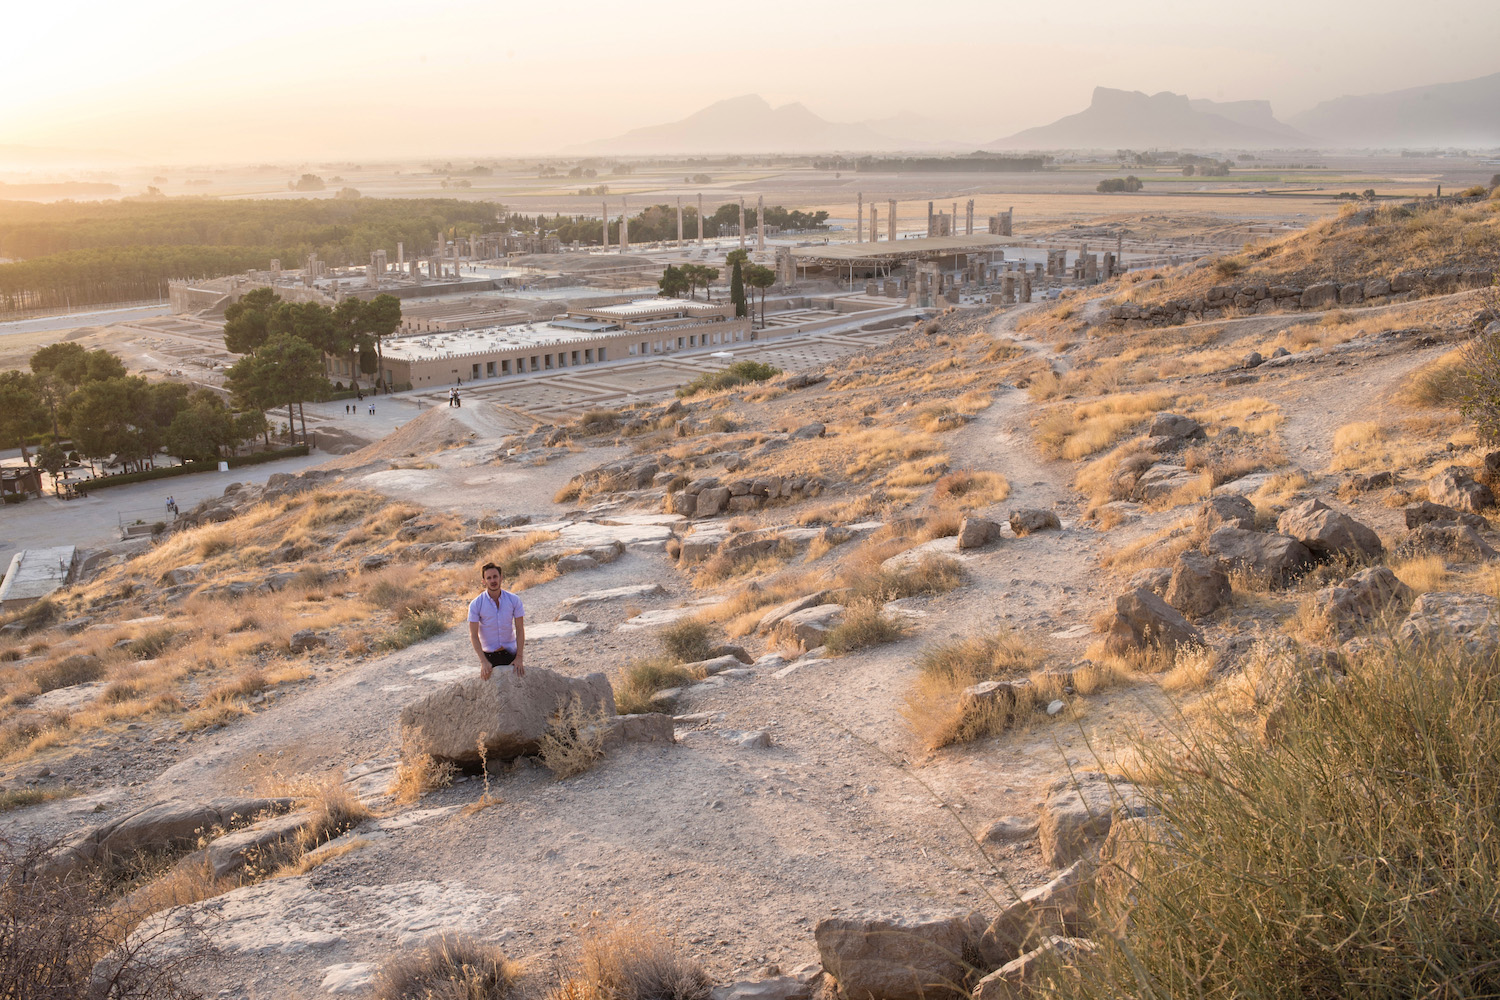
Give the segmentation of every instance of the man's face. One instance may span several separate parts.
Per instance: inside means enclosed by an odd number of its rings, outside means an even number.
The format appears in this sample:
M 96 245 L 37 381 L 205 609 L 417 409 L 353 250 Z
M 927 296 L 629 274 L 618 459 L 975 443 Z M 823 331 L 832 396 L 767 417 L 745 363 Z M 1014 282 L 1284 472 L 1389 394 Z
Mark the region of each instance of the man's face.
M 484 585 L 488 591 L 495 592 L 501 589 L 502 576 L 500 571 L 496 569 L 490 569 L 484 573 L 483 578 Z

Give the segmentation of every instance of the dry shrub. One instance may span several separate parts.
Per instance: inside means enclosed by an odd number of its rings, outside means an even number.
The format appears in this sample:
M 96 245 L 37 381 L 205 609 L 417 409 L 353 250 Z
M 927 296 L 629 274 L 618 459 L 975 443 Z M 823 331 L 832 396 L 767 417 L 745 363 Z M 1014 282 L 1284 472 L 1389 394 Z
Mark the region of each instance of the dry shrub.
M 1396 390 L 1392 397 L 1397 403 L 1414 408 L 1460 408 L 1468 387 L 1464 372 L 1463 352 L 1455 349 L 1414 371 Z
M 358 490 L 318 490 L 307 494 L 302 517 L 298 520 L 298 526 L 307 529 L 364 518 L 388 505 L 388 499 L 374 491 Z
M 949 473 L 938 480 L 934 489 L 933 503 L 940 505 L 951 505 L 966 509 L 975 509 L 1001 502 L 1009 496 L 1010 490 L 1009 484 L 1005 477 L 995 472 L 964 469 Z
M 618 714 L 640 714 L 658 711 L 660 707 L 653 699 L 658 692 L 666 689 L 684 686 L 697 678 L 678 663 L 666 658 L 630 661 L 613 682 Z
M 827 633 L 825 643 L 830 653 L 841 654 L 896 641 L 909 634 L 911 627 L 903 616 L 888 614 L 876 600 L 865 599 L 852 602 L 845 608 L 842 622 Z
M 562 779 L 587 771 L 603 755 L 604 741 L 608 721 L 603 708 L 593 712 L 586 712 L 579 697 L 575 694 L 570 701 L 555 713 L 540 743 L 539 759 L 557 779 Z
M 372 997 L 376 1000 L 505 1000 L 515 992 L 520 973 L 518 968 L 506 959 L 500 949 L 465 936 L 442 935 L 418 950 L 399 954 L 387 960 L 378 975 Z
M 419 728 L 402 727 L 399 761 L 390 793 L 398 804 L 408 804 L 416 801 L 429 792 L 450 785 L 456 772 L 454 765 L 448 762 L 439 762 L 431 755 L 431 742 Z
M 1044 655 L 1012 634 L 952 641 L 925 649 L 918 659 L 919 672 L 906 694 L 902 713 L 914 735 L 929 751 L 1003 732 L 1011 717 L 1010 706 L 994 703 L 965 711 L 961 705 L 962 690 L 983 681 L 1016 679 L 1038 668 Z
M 658 634 L 663 648 L 667 655 L 680 663 L 695 662 L 711 657 L 714 644 L 711 626 L 696 617 L 687 617 L 662 628 Z
M 914 565 L 894 570 L 881 570 L 877 562 L 875 566 L 866 566 L 857 561 L 841 574 L 839 580 L 840 585 L 849 588 L 853 600 L 870 600 L 882 602 L 920 595 L 935 595 L 949 592 L 964 584 L 969 576 L 959 560 L 942 555 L 928 554 Z
M 563 980 L 550 1000 L 707 1000 L 712 990 L 712 980 L 702 966 L 687 956 L 662 932 L 637 925 L 619 924 L 596 931 L 585 937 L 575 967 Z
M 39 694 L 100 679 L 105 673 L 106 667 L 100 658 L 87 655 L 72 655 L 45 665 L 34 672 L 32 678 Z
M 1196 646 L 1177 647 L 1173 665 L 1161 677 L 1159 683 L 1163 689 L 1176 693 L 1200 689 L 1207 684 L 1217 663 L 1218 652 L 1211 648 Z
M 141 917 L 112 903 L 107 892 L 97 881 L 58 878 L 46 870 L 55 846 L 38 843 L 22 848 L 0 841 L 0 989 L 5 997 L 20 1000 L 105 996 L 122 1000 L 153 1000 L 200 996 L 183 982 L 186 968 L 206 953 L 207 940 L 201 933 L 189 933 L 173 948 L 161 948 L 163 934 L 160 929 L 131 936 Z

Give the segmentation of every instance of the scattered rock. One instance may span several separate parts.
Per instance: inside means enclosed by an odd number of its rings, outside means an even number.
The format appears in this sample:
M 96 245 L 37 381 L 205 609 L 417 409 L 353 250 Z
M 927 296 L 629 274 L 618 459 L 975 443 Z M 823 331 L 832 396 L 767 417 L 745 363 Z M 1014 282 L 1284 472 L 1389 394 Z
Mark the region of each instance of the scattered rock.
M 1093 941 L 1083 938 L 1054 936 L 1038 947 L 1017 958 L 981 979 L 972 992 L 972 1000 L 1029 1000 L 1043 994 L 1040 989 L 1043 973 L 1059 964 L 1065 967 L 1079 956 L 1094 952 L 1098 947 Z
M 1385 565 L 1365 569 L 1335 585 L 1320 589 L 1314 596 L 1315 611 L 1328 625 L 1336 627 L 1349 623 L 1363 622 L 1378 616 L 1390 605 L 1410 601 L 1414 593 Z
M 380 569 L 390 564 L 391 560 L 390 554 L 382 552 L 377 552 L 362 557 L 359 561 L 359 568 L 363 571 L 371 571 Z
M 745 733 L 736 739 L 737 745 L 744 749 L 766 749 L 772 746 L 771 736 L 763 730 Z
M 945 993 L 957 993 L 969 970 L 965 955 L 973 951 L 988 924 L 978 913 L 962 915 L 921 915 L 906 917 L 831 917 L 818 921 L 814 934 L 824 970 L 837 980 L 839 992 L 850 1000 L 930 1000 Z
M 1106 641 L 1108 648 L 1118 655 L 1126 655 L 1152 646 L 1170 650 L 1182 644 L 1201 644 L 1202 638 L 1196 629 L 1175 609 L 1149 590 L 1138 588 L 1117 597 L 1115 616 Z
M 829 632 L 843 622 L 844 607 L 839 604 L 824 604 L 786 615 L 777 627 L 777 631 L 792 638 L 808 649 L 824 645 Z
M 1419 504 L 1403 509 L 1407 529 L 1414 529 L 1429 523 L 1438 523 L 1455 522 L 1477 530 L 1486 530 L 1490 525 L 1483 515 L 1458 511 L 1451 507 L 1429 501 L 1424 501 Z
M 1054 868 L 1063 868 L 1084 856 L 1107 835 L 1116 817 L 1147 815 L 1148 808 L 1142 796 L 1133 784 L 1123 779 L 1094 772 L 1084 772 L 1058 782 L 1042 806 L 1039 823 L 1039 839 L 1043 861 Z
M 1462 523 L 1425 523 L 1411 531 L 1400 547 L 1405 553 L 1435 552 L 1450 556 L 1461 561 L 1481 561 L 1495 558 L 1499 553 L 1491 546 L 1470 526 Z M 1463 515 L 1470 518 L 1478 515 Z
M 1061 529 L 1060 521 L 1055 512 L 1049 510 L 1033 509 L 1019 509 L 1011 512 L 1009 522 L 1013 532 L 1020 537 L 1045 529 Z
M 603 743 L 604 749 L 612 749 L 627 743 L 661 743 L 670 744 L 675 742 L 673 717 L 659 712 L 638 714 L 615 716 L 606 719 Z
M 963 518 L 960 525 L 957 544 L 959 549 L 979 548 L 1000 537 L 1000 525 L 993 520 L 971 515 Z
M 572 554 L 558 559 L 555 565 L 559 573 L 569 573 L 597 569 L 600 563 L 590 555 L 582 554 Z
M 586 592 L 565 599 L 558 604 L 562 608 L 570 608 L 619 599 L 637 599 L 664 595 L 667 590 L 659 583 L 633 585 Z
M 1434 502 L 1446 505 L 1463 512 L 1477 513 L 1496 504 L 1494 495 L 1488 486 L 1474 480 L 1469 470 L 1460 466 L 1449 466 L 1442 470 L 1428 481 L 1429 498 Z
M 712 992 L 712 1000 L 809 1000 L 813 992 L 811 985 L 791 976 L 778 976 L 766 980 L 737 982 L 731 985 L 715 987 Z
M 1396 474 L 1389 471 L 1384 471 L 1367 476 L 1363 475 L 1355 475 L 1348 481 L 1348 488 L 1358 492 L 1365 492 L 1393 487 L 1398 481 Z
M 1325 559 L 1340 555 L 1356 558 L 1378 559 L 1383 553 L 1383 545 L 1374 531 L 1345 514 L 1334 510 L 1315 497 L 1286 510 L 1278 517 L 1277 526 L 1279 532 L 1300 542 L 1317 557 Z
M 298 833 L 313 821 L 313 815 L 306 810 L 263 819 L 246 828 L 220 837 L 210 843 L 206 850 L 206 860 L 216 877 L 224 877 L 238 871 L 248 863 L 269 861 L 265 856 L 281 845 L 295 838 Z
M 1130 589 L 1145 589 L 1159 596 L 1164 596 L 1170 583 L 1172 575 L 1172 570 L 1164 567 L 1150 567 L 1139 571 L 1130 578 L 1127 585 Z
M 1248 369 L 1252 369 L 1261 365 L 1265 359 L 1259 352 L 1253 351 L 1247 354 L 1242 360 L 1241 367 Z
M 1037 835 L 1038 827 L 1038 819 L 1013 816 L 1006 816 L 998 819 L 988 826 L 980 837 L 983 841 L 989 843 L 1009 843 L 1027 840 Z
M 1226 494 L 1212 497 L 1199 508 L 1195 526 L 1206 536 L 1221 527 L 1228 526 L 1252 532 L 1256 527 L 1256 511 L 1254 505 L 1247 497 L 1235 494 Z
M 824 424 L 815 422 L 803 426 L 791 432 L 789 436 L 792 440 L 809 440 L 825 436 L 826 428 Z
M 980 943 L 980 954 L 989 966 L 999 966 L 1011 961 L 1055 935 L 1067 936 L 1079 933 L 1082 923 L 1080 903 L 1093 872 L 1093 862 L 1081 859 L 1072 863 L 1049 882 L 1026 892 L 1015 902 L 1006 907 L 985 931 Z
M 1192 418 L 1182 415 L 1170 413 L 1158 413 L 1153 419 L 1146 432 L 1148 437 L 1165 437 L 1180 440 L 1194 438 L 1202 438 L 1206 435 L 1200 423 Z
M 1283 584 L 1302 571 L 1312 562 L 1312 552 L 1298 540 L 1280 534 L 1255 532 L 1227 526 L 1212 531 L 1203 548 L 1204 552 L 1223 561 L 1230 570 L 1239 570 L 1276 585 Z
M 1221 567 L 1218 559 L 1193 550 L 1187 550 L 1180 554 L 1172 570 L 1170 580 L 1162 597 L 1167 604 L 1189 617 L 1201 617 L 1216 610 L 1228 601 L 1230 590 L 1228 577 Z
M 576 679 L 540 667 L 531 667 L 519 678 L 509 671 L 496 671 L 488 681 L 475 676 L 450 684 L 401 709 L 399 726 L 422 730 L 430 746 L 429 752 L 438 760 L 474 767 L 481 763 L 476 743 L 483 737 L 486 757 L 508 759 L 535 752 L 555 712 L 576 697 L 586 713 L 603 710 L 607 716 L 615 716 L 614 694 L 604 673 L 594 673 Z
M 1500 645 L 1500 602 L 1487 594 L 1469 593 L 1431 592 L 1419 596 L 1398 632 L 1398 640 L 1411 645 L 1432 645 L 1436 648 L 1456 648 L 1469 655 L 1486 660 L 1493 658 Z
M 316 648 L 327 647 L 329 638 L 324 634 L 311 629 L 302 629 L 293 633 L 288 642 L 289 651 L 295 653 L 302 653 Z
M 49 869 L 57 873 L 70 872 L 84 865 L 114 857 L 123 857 L 193 847 L 203 831 L 218 828 L 231 829 L 264 814 L 285 812 L 296 803 L 293 798 L 222 798 L 203 802 L 175 800 L 154 804 L 68 839 L 49 865 Z

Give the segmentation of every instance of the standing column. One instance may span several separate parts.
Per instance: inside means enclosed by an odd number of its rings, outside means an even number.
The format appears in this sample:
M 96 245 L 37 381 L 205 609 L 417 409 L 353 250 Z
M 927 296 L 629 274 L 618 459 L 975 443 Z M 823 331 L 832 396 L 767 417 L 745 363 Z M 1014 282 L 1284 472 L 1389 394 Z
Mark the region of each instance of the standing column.
M 404 243 L 398 242 L 397 247 L 398 269 L 405 263 L 404 258 Z
M 857 224 L 856 243 L 863 243 L 863 199 L 862 192 L 857 194 L 857 209 L 856 216 Z
M 703 197 L 701 193 L 698 194 L 698 217 L 697 221 L 698 227 L 698 234 L 697 241 L 700 246 L 704 243 L 704 227 L 705 223 L 704 218 Z
M 934 202 L 929 200 L 928 207 L 927 234 L 929 237 L 934 235 Z
M 974 233 L 975 203 L 974 199 L 969 199 L 966 208 L 966 214 L 965 235 L 971 237 Z
M 763 195 L 758 196 L 757 213 L 757 251 L 763 251 L 766 249 L 765 242 L 765 227 L 764 218 L 765 208 Z
M 958 203 L 955 201 L 952 205 L 952 220 L 949 229 L 948 235 L 958 235 L 957 211 Z
M 628 252 L 629 243 L 628 230 L 628 200 L 622 197 L 622 212 L 620 232 L 620 249 L 622 253 Z
M 682 199 L 680 195 L 677 198 L 677 248 L 683 247 L 683 214 Z
M 878 214 L 876 205 L 872 202 L 870 209 L 870 230 L 872 243 L 878 242 Z
M 746 227 L 744 201 L 743 196 L 739 201 L 739 246 L 742 250 L 745 246 L 745 231 Z
M 894 199 L 888 199 L 888 241 L 895 242 L 897 238 L 897 201 Z
M 607 201 L 602 202 L 602 248 L 607 251 L 609 247 L 608 220 L 608 216 Z

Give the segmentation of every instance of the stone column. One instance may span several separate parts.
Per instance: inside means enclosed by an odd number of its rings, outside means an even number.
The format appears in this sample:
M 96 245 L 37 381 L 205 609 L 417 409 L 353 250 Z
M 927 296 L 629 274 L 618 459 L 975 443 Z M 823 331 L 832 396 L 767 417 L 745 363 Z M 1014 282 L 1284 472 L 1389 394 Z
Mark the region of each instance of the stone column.
M 765 208 L 763 195 L 758 196 L 757 213 L 757 251 L 763 251 L 766 249 L 765 240 L 765 222 L 764 218 Z
M 620 243 L 620 249 L 622 253 L 628 252 L 629 243 L 628 230 L 628 200 L 622 197 L 622 212 L 619 243 Z
M 870 231 L 872 243 L 878 242 L 878 211 L 876 205 L 872 202 L 870 209 Z
M 930 237 L 934 235 L 934 202 L 929 200 L 928 209 L 927 235 Z
M 746 227 L 744 203 L 744 199 L 740 197 L 739 204 L 739 248 L 743 249 L 745 246 L 746 235 L 745 231 Z
M 681 196 L 677 196 L 677 248 L 683 247 L 683 209 Z
M 402 242 L 398 242 L 397 247 L 397 265 L 399 269 L 405 263 L 404 256 L 404 245 Z
M 608 214 L 607 201 L 602 202 L 602 248 L 607 251 L 609 247 L 608 221 Z
M 698 232 L 697 241 L 700 246 L 704 243 L 704 218 L 703 197 L 700 192 L 697 199 L 698 203 Z
M 857 194 L 857 207 L 856 218 L 857 222 L 856 243 L 863 243 L 863 197 L 862 192 Z
M 893 243 L 897 238 L 897 201 L 894 199 L 888 199 L 888 240 Z
M 975 203 L 974 199 L 969 199 L 966 208 L 965 236 L 970 236 L 974 235 Z

